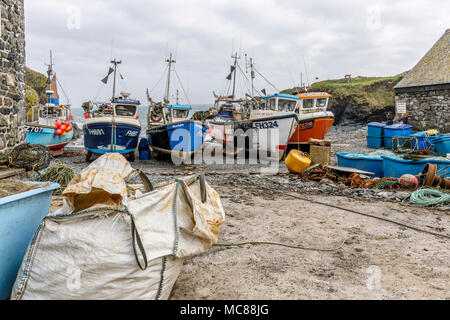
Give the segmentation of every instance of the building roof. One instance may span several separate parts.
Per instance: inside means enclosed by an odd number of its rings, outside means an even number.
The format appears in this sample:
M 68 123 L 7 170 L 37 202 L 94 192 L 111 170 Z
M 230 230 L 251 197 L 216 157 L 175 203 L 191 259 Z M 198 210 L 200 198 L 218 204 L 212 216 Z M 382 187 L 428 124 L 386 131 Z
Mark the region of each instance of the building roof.
M 444 84 L 450 83 L 450 29 L 447 29 L 445 33 L 441 37 L 434 45 L 416 65 L 413 69 L 409 71 L 406 75 L 394 88 L 400 88 Z

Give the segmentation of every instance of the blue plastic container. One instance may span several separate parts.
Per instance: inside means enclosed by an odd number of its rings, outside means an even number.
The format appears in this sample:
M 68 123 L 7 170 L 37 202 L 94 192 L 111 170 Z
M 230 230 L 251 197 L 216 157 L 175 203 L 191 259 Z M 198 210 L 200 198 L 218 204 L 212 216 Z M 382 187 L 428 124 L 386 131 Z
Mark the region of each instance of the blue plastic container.
M 449 152 L 450 154 L 450 135 L 446 135 L 439 138 L 434 139 L 433 141 L 435 146 L 436 151 L 439 155 L 446 156 Z
M 0 199 L 0 299 L 4 300 L 9 298 L 18 271 L 20 267 L 27 248 L 41 220 L 48 214 L 53 190 L 59 188 L 59 184 L 49 182 L 47 186 L 18 194 L 6 197 Z M 36 183 L 39 184 L 47 184 L 45 183 Z
M 384 147 L 388 149 L 392 149 L 392 138 L 397 136 L 406 137 L 410 136 L 412 133 L 413 126 L 405 124 L 394 124 L 392 125 L 386 125 L 383 130 L 384 130 L 384 136 L 383 140 L 384 144 Z
M 392 125 L 388 125 L 384 127 L 384 137 L 393 137 L 398 136 L 405 137 L 409 137 L 412 133 L 413 126 L 405 124 L 394 124 Z
M 142 160 L 150 160 L 151 158 L 148 141 L 146 138 L 142 138 L 139 143 L 139 159 Z
M 372 148 L 380 149 L 383 145 L 383 139 L 382 137 L 372 136 L 367 136 L 367 147 Z
M 407 174 L 417 175 L 420 174 L 427 163 L 437 164 L 437 170 L 443 169 L 450 164 L 450 160 L 433 158 L 417 160 L 408 160 L 399 158 L 395 158 L 386 156 L 382 156 L 383 160 L 383 170 L 385 177 L 391 177 L 400 178 L 402 175 Z M 443 175 L 450 171 L 450 167 L 438 173 L 439 175 Z
M 361 153 L 336 153 L 337 158 L 339 167 L 340 166 L 354 168 L 360 170 L 375 173 L 371 176 L 376 177 L 380 177 L 380 178 L 384 176 L 383 171 L 383 159 L 380 157 L 368 157 Z
M 383 137 L 384 133 L 383 134 L 383 130 L 386 125 L 386 124 L 375 122 L 370 122 L 372 123 L 368 123 L 368 136 L 373 137 Z

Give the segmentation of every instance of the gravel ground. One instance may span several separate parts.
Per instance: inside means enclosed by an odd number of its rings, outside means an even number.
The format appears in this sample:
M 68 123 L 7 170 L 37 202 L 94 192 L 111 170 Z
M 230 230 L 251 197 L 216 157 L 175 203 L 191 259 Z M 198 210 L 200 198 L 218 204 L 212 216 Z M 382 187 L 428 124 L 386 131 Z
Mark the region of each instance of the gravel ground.
M 388 222 L 312 202 L 318 201 L 401 222 L 414 227 L 449 236 L 450 208 L 429 209 L 403 206 L 398 203 L 410 193 L 405 190 L 396 191 L 353 189 L 329 182 L 321 183 L 303 183 L 294 175 L 289 174 L 283 162 L 280 162 L 277 174 L 262 174 L 262 165 L 186 165 L 174 166 L 170 161 L 135 161 L 132 166 L 145 171 L 153 183 L 198 173 L 205 173 L 208 182 L 220 193 L 227 217 L 219 238 L 220 243 L 233 243 L 247 241 L 270 241 L 310 247 L 337 248 L 343 240 L 347 240 L 340 249 L 332 251 L 315 251 L 294 249 L 270 245 L 248 245 L 237 247 L 214 247 L 202 255 L 188 259 L 174 288 L 171 299 L 450 299 L 450 260 L 448 239 L 417 231 Z M 365 137 L 365 128 L 357 127 L 332 129 L 328 138 L 333 141 L 332 152 L 367 152 Z M 73 167 L 78 172 L 87 166 L 83 155 L 59 158 Z M 286 195 L 295 194 L 300 200 Z

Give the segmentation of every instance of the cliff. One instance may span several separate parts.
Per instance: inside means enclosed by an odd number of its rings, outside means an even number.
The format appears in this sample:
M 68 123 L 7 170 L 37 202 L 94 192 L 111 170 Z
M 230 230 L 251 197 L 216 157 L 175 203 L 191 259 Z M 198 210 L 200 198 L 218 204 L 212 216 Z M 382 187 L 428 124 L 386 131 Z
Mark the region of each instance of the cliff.
M 332 96 L 329 106 L 329 110 L 335 114 L 335 124 L 345 125 L 346 124 L 363 124 L 373 121 L 385 121 L 385 116 L 388 111 L 394 111 L 395 107 L 395 96 L 394 87 L 403 77 L 405 73 L 390 77 L 358 77 L 350 79 L 345 79 L 329 80 L 317 82 L 311 85 L 309 91 L 324 91 L 330 93 Z M 299 89 L 288 89 L 281 92 L 290 93 L 299 92 Z
M 46 103 L 46 97 L 45 92 L 47 84 L 46 85 L 47 78 L 45 75 L 35 71 L 27 67 L 25 69 L 25 83 L 26 87 L 25 98 L 25 104 L 27 108 L 38 104 L 39 103 Z

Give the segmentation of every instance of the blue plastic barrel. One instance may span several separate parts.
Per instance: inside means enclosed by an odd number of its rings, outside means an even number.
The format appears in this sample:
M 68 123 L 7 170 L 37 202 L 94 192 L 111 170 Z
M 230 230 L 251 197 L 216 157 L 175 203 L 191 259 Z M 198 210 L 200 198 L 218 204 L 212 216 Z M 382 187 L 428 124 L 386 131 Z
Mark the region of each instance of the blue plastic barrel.
M 59 184 L 55 183 L 36 183 L 44 185 L 43 187 L 14 195 L 6 197 L 0 199 L 0 295 L 0 299 L 8 299 L 27 248 L 41 220 L 48 214 L 53 190 L 59 188 Z
M 139 159 L 142 160 L 150 160 L 151 158 L 148 141 L 146 138 L 142 138 L 139 143 L 139 148 L 138 146 L 139 152 Z

